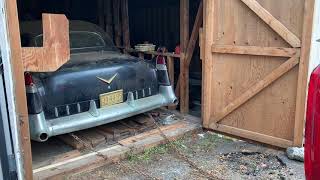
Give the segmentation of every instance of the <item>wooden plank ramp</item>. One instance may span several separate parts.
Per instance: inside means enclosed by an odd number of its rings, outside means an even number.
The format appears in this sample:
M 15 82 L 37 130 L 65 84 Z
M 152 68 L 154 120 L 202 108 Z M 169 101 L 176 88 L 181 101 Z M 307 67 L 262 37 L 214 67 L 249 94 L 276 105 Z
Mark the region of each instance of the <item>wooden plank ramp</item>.
M 139 115 L 124 120 L 89 129 L 72 133 L 77 137 L 78 137 L 87 144 L 92 146 L 94 148 L 100 145 L 108 144 L 111 145 L 117 143 L 117 141 L 127 138 L 146 131 L 155 128 L 155 124 L 150 120 L 148 116 L 144 115 Z M 78 141 L 70 134 L 66 134 L 57 137 L 68 145 L 76 149 L 81 150 L 85 148 L 84 144 Z
M 59 179 L 66 175 L 88 171 L 101 166 L 112 163 L 118 160 L 125 159 L 127 153 L 140 153 L 149 148 L 156 146 L 165 142 L 160 132 L 150 118 L 145 115 L 141 115 L 99 127 L 74 133 L 77 136 L 94 147 L 96 152 L 90 151 L 91 152 L 83 151 L 85 149 L 81 143 L 75 140 L 69 135 L 65 135 L 58 137 L 76 150 L 83 152 L 81 155 L 70 158 L 61 158 L 61 161 L 54 161 L 52 164 L 39 168 L 33 170 L 34 179 Z M 160 126 L 161 129 L 168 138 L 173 140 L 184 136 L 185 134 L 195 132 L 201 128 L 201 119 L 188 115 L 184 116 L 175 111 L 171 113 L 184 118 L 181 118 L 172 124 Z M 99 155 L 102 154 L 109 158 L 106 160 Z M 109 143 L 109 147 L 105 145 Z M 95 134 L 99 134 L 96 137 Z

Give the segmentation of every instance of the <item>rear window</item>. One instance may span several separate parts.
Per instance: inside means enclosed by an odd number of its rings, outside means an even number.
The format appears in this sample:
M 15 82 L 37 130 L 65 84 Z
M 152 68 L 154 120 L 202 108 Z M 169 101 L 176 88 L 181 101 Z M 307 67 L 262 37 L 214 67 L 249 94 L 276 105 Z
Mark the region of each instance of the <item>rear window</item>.
M 97 33 L 93 32 L 80 31 L 76 31 L 74 32 L 70 32 L 69 38 L 70 40 L 70 48 L 72 49 L 76 49 L 95 48 L 103 48 L 107 47 L 112 46 L 112 44 L 108 45 L 106 45 L 106 43 L 102 37 Z M 37 47 L 39 47 L 43 45 L 43 34 L 39 35 L 35 38 L 35 43 Z

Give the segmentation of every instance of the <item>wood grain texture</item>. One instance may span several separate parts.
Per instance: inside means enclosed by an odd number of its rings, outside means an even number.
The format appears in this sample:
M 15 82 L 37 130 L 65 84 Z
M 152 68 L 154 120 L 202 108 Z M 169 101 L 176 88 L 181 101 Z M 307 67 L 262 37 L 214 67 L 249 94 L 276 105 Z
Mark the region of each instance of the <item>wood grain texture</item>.
M 203 28 L 200 28 L 199 33 L 199 40 L 200 54 L 200 60 L 203 60 L 204 58 L 204 45 L 205 47 L 204 42 L 205 42 Z
M 266 56 L 285 57 L 293 57 L 299 50 L 300 49 L 294 48 L 272 47 L 268 47 L 248 46 L 242 46 L 224 45 L 213 45 L 212 47 L 212 51 L 213 53 L 232 54 L 247 55 Z
M 277 19 L 265 9 L 255 0 L 240 0 L 244 3 L 253 11 L 267 24 L 285 40 L 293 47 L 301 47 L 301 43 L 300 39 L 285 26 Z
M 120 0 L 113 0 L 113 21 L 114 25 L 115 41 L 116 46 L 121 46 L 121 37 L 122 31 L 120 17 Z
M 127 157 L 126 153 L 140 153 L 149 148 L 156 146 L 165 142 L 165 141 L 159 131 L 160 130 L 152 130 L 124 140 L 118 142 L 122 145 L 115 145 L 111 147 L 103 148 L 96 151 L 98 152 L 90 152 L 80 156 L 69 159 L 63 160 L 47 166 L 35 169 L 33 171 L 35 179 L 60 179 L 64 177 L 64 175 L 70 175 L 84 171 L 88 171 L 93 169 L 107 164 L 116 162 Z M 199 124 L 192 123 L 190 122 L 182 121 L 174 124 L 163 127 L 160 128 L 166 136 L 170 139 L 176 139 L 180 138 L 187 133 L 192 133 L 200 128 Z M 102 154 L 108 158 L 107 160 L 96 154 Z
M 226 116 L 246 102 L 260 92 L 265 88 L 278 79 L 293 68 L 299 63 L 299 53 L 281 65 L 257 83 L 251 87 L 235 100 L 228 104 L 228 106 L 226 107 L 221 111 L 214 116 L 211 121 L 215 122 L 213 123 L 217 123 L 220 121 Z
M 225 133 L 240 137 L 256 141 L 261 142 L 275 146 L 284 148 L 291 147 L 293 144 L 293 142 L 288 140 L 271 136 L 246 130 L 225 125 L 221 125 L 217 126 L 211 126 L 212 129 L 219 131 L 225 132 Z
M 201 1 L 199 5 L 195 21 L 193 27 L 190 39 L 189 39 L 187 48 L 186 53 L 186 62 L 189 70 L 189 66 L 192 59 L 193 53 L 194 55 L 194 51 L 196 44 L 196 43 L 199 37 L 200 29 L 203 23 L 203 1 Z
M 122 22 L 121 20 L 122 25 L 123 39 L 123 43 L 124 47 L 129 48 L 130 48 L 131 44 L 130 46 L 130 38 L 129 21 L 128 4 L 128 0 L 121 0 L 121 12 Z
M 113 39 L 113 30 L 114 32 L 113 25 L 113 15 L 112 0 L 105 0 L 104 4 L 104 8 L 105 20 L 106 21 L 105 24 L 106 33 L 110 36 L 111 39 Z
M 101 27 L 105 27 L 105 21 L 104 8 L 105 10 L 104 5 L 104 0 L 98 0 L 96 1 L 97 9 L 98 21 L 98 25 Z
M 278 138 L 290 142 L 294 142 L 295 111 L 296 107 L 298 70 L 300 66 L 292 64 L 293 68 L 274 81 L 264 88 L 263 83 L 258 88 L 257 83 L 266 82 L 266 78 L 270 82 L 270 74 L 288 60 L 287 56 L 293 56 L 292 46 L 285 41 L 279 34 L 251 10 L 241 0 L 216 0 L 214 1 L 206 1 L 204 33 L 205 39 L 204 45 L 203 74 L 203 81 L 202 114 L 204 127 L 209 127 L 227 126 L 243 132 L 250 132 L 265 135 L 265 138 L 274 137 L 264 143 L 269 143 L 274 141 L 285 142 L 276 140 Z M 297 37 L 301 39 L 303 27 L 304 0 L 258 0 L 259 4 Z M 228 47 L 227 50 L 216 50 L 224 53 L 212 53 L 212 46 L 217 47 Z M 220 121 L 216 124 L 217 117 L 222 117 Z M 234 47 L 242 47 L 239 49 L 231 49 Z M 260 93 L 252 93 L 248 96 L 249 92 L 259 92 Z M 278 47 L 282 49 L 275 50 L 274 47 Z M 217 130 L 224 132 L 225 128 Z M 300 48 L 293 48 L 298 52 Z M 224 109 L 229 106 L 233 108 L 229 109 Z M 241 101 L 235 101 L 239 98 Z M 288 142 L 283 144 L 287 146 Z M 255 49 L 262 47 L 263 49 Z
M 5 0 L 5 9 L 2 10 L 7 18 L 7 23 L 8 34 L 10 46 L 10 59 L 12 67 L 12 72 L 14 87 L 16 114 L 20 128 L 20 141 L 21 149 L 20 149 L 23 162 L 23 178 L 29 180 L 33 179 L 32 168 L 32 160 L 31 145 L 29 129 L 29 125 L 27 105 L 25 84 L 24 79 L 24 67 L 23 62 L 21 56 L 21 44 L 19 22 L 18 17 L 17 4 L 17 0 Z
M 189 112 L 189 71 L 186 59 L 187 57 L 187 51 L 189 39 L 189 0 L 180 0 L 180 46 L 181 50 L 180 67 L 180 73 L 179 78 L 180 76 L 180 83 L 179 81 L 180 87 L 179 95 L 180 99 L 180 111 L 185 114 Z
M 217 10 L 216 1 L 208 0 L 204 0 L 204 35 L 206 38 L 203 48 L 204 50 L 204 60 L 202 63 L 202 78 L 203 76 L 202 83 L 202 99 L 201 108 L 202 112 L 203 126 L 206 128 L 210 128 L 209 126 L 214 104 L 212 102 L 213 98 L 213 91 L 212 93 L 213 85 L 213 64 L 214 66 L 213 55 L 211 49 L 212 44 L 214 44 L 214 39 L 217 26 L 212 25 L 216 24 L 215 20 L 215 14 L 217 14 Z
M 174 67 L 174 58 L 172 57 L 167 57 L 167 63 L 168 73 L 170 81 L 171 86 L 174 87 L 175 83 L 175 79 L 174 76 L 175 78 L 174 72 L 175 74 Z M 173 110 L 177 109 L 176 108 L 176 105 L 172 105 L 168 107 L 168 109 Z
M 199 37 L 200 29 L 203 23 L 203 1 L 201 1 L 199 5 L 196 17 L 193 28 L 191 36 L 189 42 L 187 46 L 186 55 L 185 59 L 187 68 L 189 72 L 189 68 L 192 58 L 198 37 Z M 176 92 L 180 92 L 180 80 L 181 82 L 180 74 L 177 83 Z M 187 99 L 185 103 L 188 103 L 189 105 L 189 99 Z
M 51 14 L 42 14 L 43 22 L 43 47 L 34 47 L 22 48 L 22 60 L 24 64 L 24 70 L 31 72 L 51 72 L 55 71 L 68 61 L 70 58 L 69 32 L 69 23 L 65 15 Z
M 172 57 L 167 57 L 167 63 L 168 73 L 170 81 L 170 83 L 173 87 L 174 85 L 174 80 L 175 82 L 174 77 L 174 58 Z
M 306 108 L 307 95 L 308 83 L 308 71 L 309 65 L 310 51 L 312 36 L 314 12 L 315 0 L 306 0 L 304 8 L 305 9 L 303 26 L 302 43 L 300 63 L 299 70 L 298 83 L 297 88 L 298 88 L 297 92 L 296 109 L 295 115 L 294 138 L 294 146 L 300 147 L 303 146 L 303 136 L 305 120 Z

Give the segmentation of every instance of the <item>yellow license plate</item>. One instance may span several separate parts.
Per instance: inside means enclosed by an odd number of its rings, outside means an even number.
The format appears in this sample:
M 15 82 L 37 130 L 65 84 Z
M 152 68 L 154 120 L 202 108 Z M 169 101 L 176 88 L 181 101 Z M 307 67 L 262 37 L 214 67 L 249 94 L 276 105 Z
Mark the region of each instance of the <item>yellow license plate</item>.
M 124 102 L 123 101 L 123 90 L 119 90 L 115 91 L 103 94 L 100 94 L 99 98 L 100 100 L 100 108 L 108 106 L 110 106 Z

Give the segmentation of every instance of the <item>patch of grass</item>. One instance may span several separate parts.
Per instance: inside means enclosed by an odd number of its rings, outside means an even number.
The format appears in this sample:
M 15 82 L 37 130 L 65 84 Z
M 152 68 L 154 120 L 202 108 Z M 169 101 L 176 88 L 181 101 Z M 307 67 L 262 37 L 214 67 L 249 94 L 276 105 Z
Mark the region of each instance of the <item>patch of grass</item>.
M 200 139 L 199 140 L 196 144 L 192 146 L 194 148 L 206 150 L 208 150 L 215 147 L 219 144 L 226 142 L 232 142 L 232 140 L 227 138 L 222 137 L 217 134 L 213 133 L 206 133 L 204 138 Z
M 147 161 L 151 160 L 154 155 L 161 155 L 167 153 L 169 149 L 169 146 L 166 144 L 162 144 L 164 145 L 161 145 L 147 149 L 142 153 L 141 154 L 137 154 L 129 153 L 127 154 L 127 158 L 130 162 L 143 161 Z
M 186 138 L 192 138 L 190 137 L 186 137 L 182 138 L 178 140 L 172 142 L 172 145 L 176 147 L 180 152 L 188 154 L 192 154 L 193 152 L 192 148 L 190 148 L 190 144 Z
M 152 159 L 155 155 L 162 155 L 168 153 L 173 147 L 174 146 L 178 149 L 182 151 L 188 152 L 188 150 L 190 150 L 185 144 L 184 139 L 181 138 L 181 139 L 176 140 L 166 144 L 164 144 L 154 147 L 144 150 L 144 152 L 139 154 L 127 153 L 127 159 L 131 162 L 144 161 L 148 161 Z
M 127 154 L 127 158 L 129 162 L 147 161 L 152 160 L 152 158 L 156 155 L 162 155 L 168 153 L 172 150 L 173 146 L 177 148 L 180 151 L 187 154 L 191 154 L 195 151 L 193 149 L 203 150 L 208 151 L 217 146 L 217 144 L 233 141 L 230 139 L 222 137 L 217 134 L 213 133 L 205 133 L 205 138 L 201 138 L 197 139 L 192 145 L 188 140 L 192 137 L 184 137 L 166 144 L 164 144 L 144 150 L 144 152 L 139 154 L 135 154 L 131 152 Z

